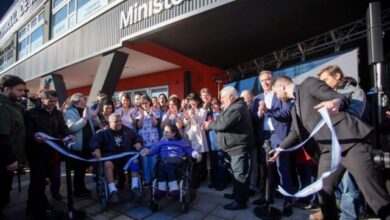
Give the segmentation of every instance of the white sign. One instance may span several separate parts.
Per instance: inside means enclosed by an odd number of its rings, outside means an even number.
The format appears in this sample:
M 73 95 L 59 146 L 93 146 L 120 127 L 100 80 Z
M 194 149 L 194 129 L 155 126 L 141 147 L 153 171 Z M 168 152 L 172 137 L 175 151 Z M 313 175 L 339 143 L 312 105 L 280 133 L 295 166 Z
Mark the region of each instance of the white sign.
M 82 21 L 86 18 L 94 13 L 99 9 L 107 5 L 108 4 L 108 0 L 91 0 L 89 1 L 79 8 L 78 7 L 77 14 L 77 23 L 81 22 Z
M 142 20 L 152 16 L 160 13 L 164 10 L 170 9 L 170 8 L 178 5 L 182 3 L 184 0 L 149 0 L 149 2 L 145 3 L 139 5 L 139 3 L 136 3 L 128 8 L 127 12 L 125 11 L 121 11 L 120 14 L 120 29 L 122 29 L 141 21 Z

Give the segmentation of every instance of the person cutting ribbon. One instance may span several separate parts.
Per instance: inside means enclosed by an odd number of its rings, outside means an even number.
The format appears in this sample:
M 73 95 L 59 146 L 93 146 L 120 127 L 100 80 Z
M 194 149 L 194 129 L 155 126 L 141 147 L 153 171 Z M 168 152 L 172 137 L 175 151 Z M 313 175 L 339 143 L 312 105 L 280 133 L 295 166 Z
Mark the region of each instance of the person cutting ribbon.
M 334 196 L 334 192 L 344 172 L 347 170 L 354 176 L 367 202 L 374 212 L 382 219 L 390 219 L 390 198 L 386 191 L 378 173 L 374 168 L 370 152 L 372 146 L 369 142 L 369 138 L 373 129 L 368 125 L 349 113 L 343 111 L 347 106 L 347 101 L 345 97 L 333 90 L 324 83 L 316 78 L 310 77 L 306 78 L 300 85 L 295 85 L 289 76 L 279 76 L 274 79 L 272 83 L 272 89 L 280 100 L 295 100 L 295 105 L 292 110 L 292 125 L 289 134 L 284 141 L 280 144 L 280 148 L 284 149 L 288 149 L 307 137 L 321 119 L 321 115 L 316 110 L 325 107 L 328 111 L 333 128 L 337 135 L 341 150 L 341 158 L 336 170 L 327 177 L 323 179 L 322 189 L 318 192 L 319 200 L 324 219 L 338 219 L 337 209 Z M 332 161 L 332 131 L 324 125 L 313 137 L 315 141 L 319 144 L 321 152 L 318 171 L 318 178 L 330 169 Z M 274 162 L 281 152 L 278 148 L 268 162 Z

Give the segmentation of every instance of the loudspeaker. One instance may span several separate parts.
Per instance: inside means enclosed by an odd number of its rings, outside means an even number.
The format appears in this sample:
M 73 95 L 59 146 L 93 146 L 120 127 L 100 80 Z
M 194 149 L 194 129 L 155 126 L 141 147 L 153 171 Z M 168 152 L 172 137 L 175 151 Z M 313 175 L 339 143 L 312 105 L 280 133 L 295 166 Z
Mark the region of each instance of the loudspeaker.
M 383 51 L 382 26 L 381 5 L 380 1 L 376 1 L 374 2 L 370 2 L 368 7 L 366 16 L 367 24 L 367 28 L 368 50 L 368 62 L 370 65 L 376 63 L 381 62 L 384 60 Z
M 184 88 L 185 96 L 186 98 L 188 94 L 191 93 L 191 72 L 189 71 L 185 71 L 184 74 Z

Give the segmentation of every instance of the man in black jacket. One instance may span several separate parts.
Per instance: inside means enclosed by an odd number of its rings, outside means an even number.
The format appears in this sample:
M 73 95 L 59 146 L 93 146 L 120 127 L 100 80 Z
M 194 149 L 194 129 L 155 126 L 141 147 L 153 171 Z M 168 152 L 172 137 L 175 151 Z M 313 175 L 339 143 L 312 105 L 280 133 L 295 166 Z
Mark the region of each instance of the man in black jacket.
M 62 213 L 50 209 L 50 206 L 45 194 L 45 189 L 46 183 L 45 179 L 49 174 L 51 166 L 50 162 L 53 152 L 51 148 L 45 143 L 43 138 L 35 135 L 38 132 L 42 132 L 56 138 L 63 138 L 66 136 L 71 135 L 71 132 L 66 125 L 61 111 L 59 111 L 56 107 L 58 99 L 58 94 L 52 90 L 47 90 L 42 93 L 42 105 L 34 108 L 26 112 L 26 136 L 27 142 L 26 151 L 27 157 L 30 167 L 30 183 L 28 192 L 27 211 L 28 214 L 33 214 L 36 219 L 44 219 L 54 217 L 59 215 Z
M 233 194 L 225 194 L 225 198 L 235 199 L 232 203 L 224 206 L 225 209 L 232 210 L 245 209 L 248 200 L 249 186 L 250 162 L 249 152 L 254 145 L 254 138 L 251 118 L 245 102 L 238 94 L 234 87 L 227 86 L 220 91 L 223 111 L 220 118 L 212 122 L 205 122 L 203 126 L 207 130 L 212 129 L 218 132 L 217 136 L 219 145 L 224 152 L 225 158 L 230 165 L 234 179 L 234 185 Z
M 0 175 L 2 182 L 0 189 L 0 201 L 1 209 L 0 218 L 3 219 L 3 208 L 9 203 L 10 197 L 10 191 L 12 187 L 13 172 L 18 168 L 18 161 L 24 160 L 24 150 L 25 130 L 23 118 L 23 106 L 16 102 L 21 99 L 25 93 L 26 85 L 22 79 L 16 76 L 8 75 L 4 75 L 0 80 Z
M 329 176 L 323 179 L 323 188 L 318 192 L 322 213 L 325 219 L 338 219 L 338 214 L 334 196 L 334 192 L 345 170 L 348 170 L 355 178 L 367 202 L 375 213 L 379 215 L 382 219 L 390 219 L 390 199 L 378 174 L 374 168 L 373 162 L 370 153 L 371 145 L 368 141 L 372 128 L 354 116 L 341 110 L 346 109 L 348 103 L 346 98 L 332 89 L 323 82 L 316 78 L 310 77 L 305 80 L 299 85 L 295 85 L 289 77 L 283 76 L 278 76 L 273 83 L 273 90 L 281 100 L 295 100 L 295 105 L 292 110 L 292 124 L 289 135 L 286 138 L 279 146 L 285 149 L 293 146 L 306 138 L 316 125 L 322 119 L 317 110 L 323 107 L 327 108 L 341 147 L 341 160 L 336 170 Z M 329 170 L 331 161 L 331 133 L 328 127 L 324 125 L 314 137 L 314 139 L 320 146 L 321 153 L 318 170 L 318 177 Z M 270 158 L 270 163 L 276 160 L 281 151 L 277 150 L 272 158 Z

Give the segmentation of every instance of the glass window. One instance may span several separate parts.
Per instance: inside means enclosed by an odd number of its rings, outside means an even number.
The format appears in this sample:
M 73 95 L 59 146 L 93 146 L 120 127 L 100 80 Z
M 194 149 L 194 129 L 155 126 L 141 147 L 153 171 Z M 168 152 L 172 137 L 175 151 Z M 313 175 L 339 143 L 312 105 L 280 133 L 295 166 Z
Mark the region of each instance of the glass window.
M 24 38 L 26 34 L 26 28 L 23 28 L 19 33 L 19 38 Z
M 43 36 L 44 28 L 42 24 L 40 27 L 35 30 L 31 33 L 31 51 L 35 51 L 38 48 L 43 44 Z
M 53 0 L 53 9 L 57 7 L 57 6 L 61 4 L 61 2 L 65 1 L 63 0 Z
M 75 0 L 71 0 L 69 3 L 69 14 L 72 14 L 75 10 Z
M 21 59 L 26 56 L 27 52 L 27 38 L 26 38 L 20 42 L 19 45 L 19 59 Z
M 37 24 L 37 20 L 35 17 L 31 22 L 31 26 L 32 28 Z
M 45 20 L 44 19 L 44 14 L 42 11 L 38 16 L 38 22 Z
M 77 5 L 78 9 L 80 8 L 90 1 L 90 0 L 82 0 L 78 0 L 78 7 Z M 93 0 L 91 0 L 91 1 L 95 1 Z
M 52 32 L 54 37 L 57 36 L 67 30 L 67 7 L 65 6 L 59 10 L 53 17 L 53 28 Z
M 74 13 L 73 15 L 69 17 L 69 28 L 73 27 L 76 23 L 76 16 Z

